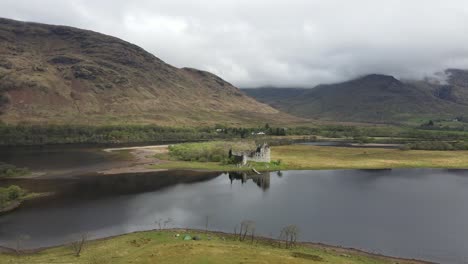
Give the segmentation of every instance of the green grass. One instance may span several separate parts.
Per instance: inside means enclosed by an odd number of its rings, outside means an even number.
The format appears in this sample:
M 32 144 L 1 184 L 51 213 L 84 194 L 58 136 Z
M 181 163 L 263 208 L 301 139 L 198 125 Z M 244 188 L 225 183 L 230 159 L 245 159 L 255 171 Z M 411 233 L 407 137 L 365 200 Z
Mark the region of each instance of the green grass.
M 240 242 L 233 235 L 216 233 L 207 233 L 196 231 L 189 231 L 185 232 L 174 230 L 158 231 L 139 232 L 86 243 L 80 257 L 75 257 L 71 246 L 62 246 L 45 250 L 32 254 L 23 255 L 5 254 L 0 254 L 0 263 L 84 263 L 88 264 L 125 263 L 269 263 L 341 263 L 346 264 L 360 263 L 364 264 L 377 263 L 392 263 L 396 261 L 387 258 L 372 256 L 352 251 L 312 246 L 300 245 L 291 249 L 280 248 L 276 242 L 264 240 L 245 241 Z M 187 241 L 183 240 L 184 234 L 197 235 L 202 239 L 198 241 L 191 240 Z M 417 263 L 408 261 L 399 260 L 398 263 Z M 175 233 L 181 233 L 180 237 L 176 238 Z
M 308 169 L 368 169 L 391 168 L 468 168 L 468 151 L 436 151 L 416 150 L 404 151 L 396 149 L 370 148 L 353 148 L 331 147 L 312 146 L 300 145 L 291 145 L 287 146 L 272 147 L 272 159 L 281 159 L 284 165 L 285 169 L 295 170 Z
M 271 147 L 271 153 L 272 161 L 276 161 L 281 160 L 281 164 L 269 163 L 250 163 L 250 166 L 239 167 L 231 164 L 224 164 L 221 162 L 209 162 L 187 161 L 175 160 L 166 154 L 157 155 L 156 157 L 165 161 L 159 164 L 150 167 L 154 169 L 185 169 L 223 171 L 244 171 L 249 170 L 253 167 L 259 171 L 322 169 L 370 169 L 393 168 L 468 168 L 468 151 L 437 151 L 415 150 L 404 151 L 396 149 L 370 148 L 358 148 L 330 147 L 299 145 L 289 145 L 285 146 L 275 146 Z
M 228 153 L 231 148 L 236 151 L 240 151 L 249 150 L 255 148 L 255 143 L 252 141 L 246 141 L 216 141 L 193 143 L 188 143 L 172 145 L 169 148 L 169 156 L 174 160 L 188 161 L 211 162 L 225 162 L 228 158 Z
M 6 163 L 0 162 L 0 179 L 3 178 L 15 177 L 26 176 L 30 174 L 31 172 L 26 168 L 19 168 L 13 165 L 8 164 Z

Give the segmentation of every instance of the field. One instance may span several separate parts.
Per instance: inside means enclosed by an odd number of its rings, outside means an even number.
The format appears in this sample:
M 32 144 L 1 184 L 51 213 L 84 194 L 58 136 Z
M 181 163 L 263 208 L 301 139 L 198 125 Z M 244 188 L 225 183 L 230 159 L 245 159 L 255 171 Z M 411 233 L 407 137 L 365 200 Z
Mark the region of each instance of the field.
M 376 148 L 358 148 L 311 146 L 302 145 L 288 145 L 284 146 L 275 146 L 271 147 L 272 163 L 251 163 L 250 166 L 238 167 L 235 165 L 212 161 L 202 162 L 196 160 L 188 161 L 177 159 L 177 156 L 165 154 L 155 156 L 162 161 L 155 165 L 149 166 L 153 169 L 184 169 L 207 170 L 228 171 L 251 170 L 251 166 L 260 171 L 322 169 L 371 169 L 394 168 L 468 168 L 468 151 L 438 151 L 416 150 L 407 150 Z M 189 149 L 193 153 L 198 151 L 192 151 L 200 144 L 208 144 L 206 143 L 191 143 L 189 148 L 182 149 Z
M 438 151 L 412 150 L 404 151 L 396 149 L 370 148 L 356 148 L 326 147 L 299 145 L 290 145 L 286 146 L 272 147 L 272 159 L 275 160 L 281 159 L 286 169 L 368 169 L 391 168 L 468 168 L 468 151 Z
M 88 264 L 125 263 L 266 263 L 270 264 L 277 263 L 334 263 L 339 264 L 370 263 L 419 263 L 414 261 L 397 260 L 350 250 L 314 245 L 305 245 L 301 244 L 287 250 L 284 245 L 280 248 L 278 242 L 269 240 L 238 241 L 237 236 L 226 234 L 196 231 L 172 230 L 167 231 L 151 231 L 134 233 L 106 239 L 93 241 L 86 243 L 80 256 L 76 257 L 72 246 L 64 246 L 53 248 L 30 254 L 22 254 L 6 253 L 0 254 L 0 263 L 84 263 Z M 185 234 L 198 235 L 201 240 L 183 240 Z M 179 238 L 174 235 L 180 233 Z

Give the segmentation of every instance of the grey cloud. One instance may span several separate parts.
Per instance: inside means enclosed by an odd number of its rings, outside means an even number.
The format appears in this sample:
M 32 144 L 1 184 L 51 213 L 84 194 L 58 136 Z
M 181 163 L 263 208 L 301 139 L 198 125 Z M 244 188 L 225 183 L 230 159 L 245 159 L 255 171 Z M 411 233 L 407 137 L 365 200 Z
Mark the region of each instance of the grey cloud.
M 468 2 L 463 0 L 340 0 L 291 0 L 285 1 L 255 0 L 169 0 L 165 1 L 81 0 L 70 1 L 56 0 L 28 1 L 24 0 L 1 0 L 0 5 L 0 16 L 15 19 L 55 24 L 61 24 L 84 28 L 116 36 L 141 46 L 165 61 L 178 67 L 193 67 L 208 70 L 241 87 L 251 87 L 268 85 L 312 87 L 317 84 L 341 81 L 365 74 L 374 73 L 390 74 L 400 78 L 424 78 L 449 67 L 468 68 Z

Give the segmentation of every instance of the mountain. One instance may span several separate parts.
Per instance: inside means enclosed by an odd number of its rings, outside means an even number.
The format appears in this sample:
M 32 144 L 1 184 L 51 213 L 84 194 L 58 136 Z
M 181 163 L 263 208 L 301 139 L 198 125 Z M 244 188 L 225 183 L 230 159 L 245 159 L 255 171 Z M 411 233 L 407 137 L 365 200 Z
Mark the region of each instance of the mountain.
M 94 32 L 70 27 L 21 22 L 0 18 L 0 120 L 9 123 L 63 123 L 96 124 L 148 123 L 166 125 L 204 125 L 217 123 L 232 124 L 272 123 L 289 122 L 295 118 L 254 100 L 226 81 L 211 73 L 189 68 L 175 68 L 137 46 L 117 38 Z
M 380 123 L 393 123 L 406 122 L 413 119 L 440 118 L 453 118 L 459 116 L 468 115 L 468 71 L 456 69 L 449 69 L 444 72 L 448 79 L 444 82 L 429 79 L 416 81 L 403 81 L 387 75 L 373 74 L 337 84 L 321 85 L 308 89 L 270 88 L 244 89 L 244 92 L 258 100 L 288 113 L 302 117 L 336 121 L 346 121 Z

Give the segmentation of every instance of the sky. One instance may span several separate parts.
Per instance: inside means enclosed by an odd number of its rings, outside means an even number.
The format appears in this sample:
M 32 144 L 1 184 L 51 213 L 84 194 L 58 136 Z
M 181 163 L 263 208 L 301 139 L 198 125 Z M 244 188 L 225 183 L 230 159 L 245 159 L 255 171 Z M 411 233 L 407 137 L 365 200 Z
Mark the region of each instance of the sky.
M 431 76 L 444 76 L 436 73 L 448 68 L 468 68 L 468 1 L 463 0 L 261 0 L 70 0 L 0 0 L 0 16 L 13 19 L 78 27 L 115 36 L 138 45 L 168 63 L 177 67 L 190 67 L 207 70 L 240 87 L 274 86 L 279 87 L 312 87 L 318 84 L 340 82 L 371 73 L 387 74 L 402 79 L 418 79 Z

